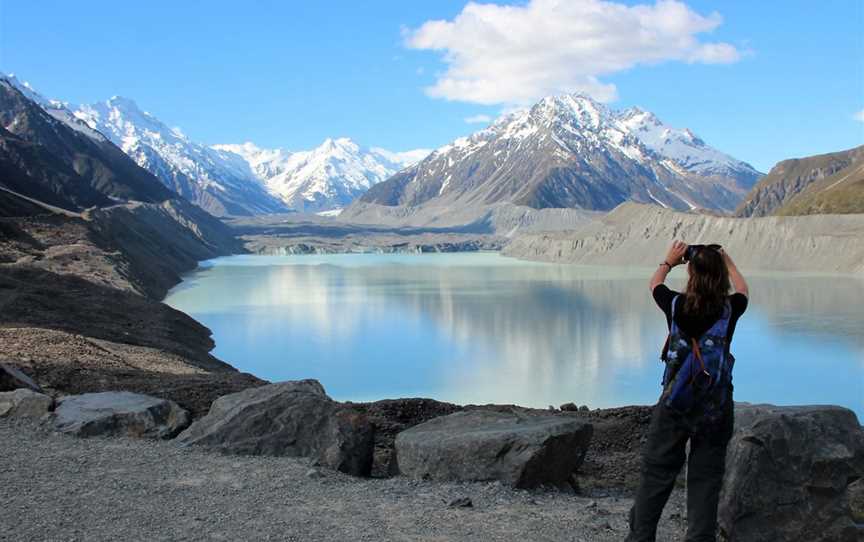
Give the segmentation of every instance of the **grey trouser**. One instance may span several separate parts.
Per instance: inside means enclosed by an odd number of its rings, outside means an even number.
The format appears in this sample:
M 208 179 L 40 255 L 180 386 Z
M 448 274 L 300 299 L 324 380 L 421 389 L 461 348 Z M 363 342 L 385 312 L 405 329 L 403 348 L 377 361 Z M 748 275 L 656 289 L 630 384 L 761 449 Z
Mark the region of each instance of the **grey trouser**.
M 658 522 L 675 483 L 676 479 L 687 458 L 687 516 L 688 524 L 686 542 L 712 542 L 716 541 L 717 509 L 725 466 L 726 447 L 731 436 L 733 419 L 731 399 L 721 427 L 701 428 L 690 419 L 658 403 L 653 412 L 647 442 L 644 449 L 640 484 L 630 516 L 630 532 L 626 542 L 654 542 Z M 689 439 L 690 445 L 689 459 L 684 452 Z

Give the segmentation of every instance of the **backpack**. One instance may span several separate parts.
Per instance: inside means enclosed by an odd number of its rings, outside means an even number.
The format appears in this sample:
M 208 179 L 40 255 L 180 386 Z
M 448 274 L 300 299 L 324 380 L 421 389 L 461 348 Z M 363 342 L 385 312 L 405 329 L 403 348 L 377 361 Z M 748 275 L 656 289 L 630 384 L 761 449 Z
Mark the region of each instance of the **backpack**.
M 722 420 L 727 404 L 731 399 L 732 370 L 734 365 L 734 357 L 727 353 L 728 331 L 731 314 L 731 306 L 727 298 L 722 315 L 700 338 L 688 337 L 675 322 L 675 306 L 679 296 L 675 296 L 672 303 L 672 315 L 669 335 L 661 357 L 666 365 L 663 378 L 663 393 L 660 398 L 666 406 L 680 413 L 689 415 L 694 414 L 698 415 L 703 423 L 715 423 Z

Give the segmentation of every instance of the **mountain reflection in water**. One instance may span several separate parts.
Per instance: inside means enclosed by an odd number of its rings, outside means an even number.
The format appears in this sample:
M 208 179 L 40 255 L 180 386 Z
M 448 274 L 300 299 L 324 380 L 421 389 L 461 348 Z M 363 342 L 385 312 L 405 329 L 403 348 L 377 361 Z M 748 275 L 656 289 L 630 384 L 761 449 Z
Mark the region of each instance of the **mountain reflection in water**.
M 213 330 L 217 355 L 240 369 L 274 381 L 317 377 L 335 399 L 357 401 L 420 395 L 460 403 L 511 403 L 540 407 L 570 402 L 598 407 L 655 402 L 662 369 L 657 357 L 666 333 L 664 317 L 654 304 L 646 285 L 652 269 L 585 267 L 521 262 L 490 254 L 425 255 L 238 256 L 216 260 L 187 278 L 165 301 L 190 314 Z M 848 277 L 814 277 L 786 274 L 750 276 L 752 305 L 740 322 L 734 339 L 736 399 L 782 404 L 831 403 L 848 406 L 864 418 L 864 280 Z M 676 270 L 669 284 L 682 287 L 684 270 Z

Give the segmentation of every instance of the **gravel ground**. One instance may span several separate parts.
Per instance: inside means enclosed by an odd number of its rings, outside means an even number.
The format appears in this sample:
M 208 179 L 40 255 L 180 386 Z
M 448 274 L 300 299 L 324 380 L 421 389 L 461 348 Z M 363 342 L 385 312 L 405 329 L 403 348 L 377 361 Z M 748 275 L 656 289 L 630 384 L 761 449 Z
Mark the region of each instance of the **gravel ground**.
M 512 490 L 495 483 L 445 483 L 419 482 L 400 477 L 388 479 L 360 479 L 312 466 L 305 459 L 222 456 L 196 449 L 182 449 L 172 442 L 98 438 L 82 439 L 51 433 L 22 421 L 0 419 L 0 540 L 20 541 L 175 540 L 398 541 L 622 541 L 625 536 L 629 499 L 606 498 L 594 499 L 556 492 L 532 492 Z M 660 541 L 682 540 L 684 527 L 683 493 L 676 490 L 661 526 Z M 457 498 L 470 498 L 474 507 L 462 508 L 448 505 Z

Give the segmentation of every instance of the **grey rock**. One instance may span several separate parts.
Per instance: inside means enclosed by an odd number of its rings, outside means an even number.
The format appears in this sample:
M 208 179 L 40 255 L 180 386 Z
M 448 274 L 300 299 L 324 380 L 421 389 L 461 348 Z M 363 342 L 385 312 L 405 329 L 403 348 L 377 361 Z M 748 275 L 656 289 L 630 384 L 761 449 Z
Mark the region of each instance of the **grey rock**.
M 53 399 L 49 396 L 24 388 L 6 392 L 0 392 L 0 417 L 9 417 L 40 418 L 49 412 L 53 405 Z
M 466 508 L 473 507 L 473 503 L 471 499 L 466 497 L 457 498 L 450 501 L 448 505 L 449 507 Z
M 208 414 L 193 424 L 177 438 L 182 445 L 198 445 L 232 454 L 310 457 L 318 464 L 358 476 L 368 476 L 371 471 L 373 452 L 373 428 L 365 415 L 328 397 L 320 383 L 314 379 L 277 383 L 249 389 L 221 397 L 214 402 Z
M 51 422 L 56 431 L 82 437 L 99 436 L 123 436 L 160 439 L 172 438 L 189 425 L 190 417 L 188 413 L 172 401 L 130 392 L 99 392 L 65 397 L 59 400 Z
M 324 475 L 321 471 L 315 468 L 314 468 L 307 470 L 305 474 L 306 477 L 311 479 L 322 478 Z
M 842 407 L 828 406 L 779 407 L 768 405 L 737 404 L 736 409 L 736 431 L 729 445 L 726 462 L 726 476 L 720 502 L 719 519 L 721 530 L 727 540 L 765 541 L 852 542 L 860 539 L 850 505 L 850 493 L 855 493 L 851 483 L 864 477 L 864 433 L 854 413 Z
M 28 376 L 19 369 L 7 363 L 0 363 L 0 391 L 11 391 L 17 389 L 24 388 L 41 393 L 42 389 Z
M 593 432 L 591 425 L 569 417 L 550 415 L 523 415 L 512 413 L 472 410 L 435 418 L 398 434 L 395 443 L 397 463 L 400 473 L 416 479 L 475 481 L 498 480 L 518 488 L 529 488 L 547 485 L 566 487 L 572 474 L 581 465 Z

